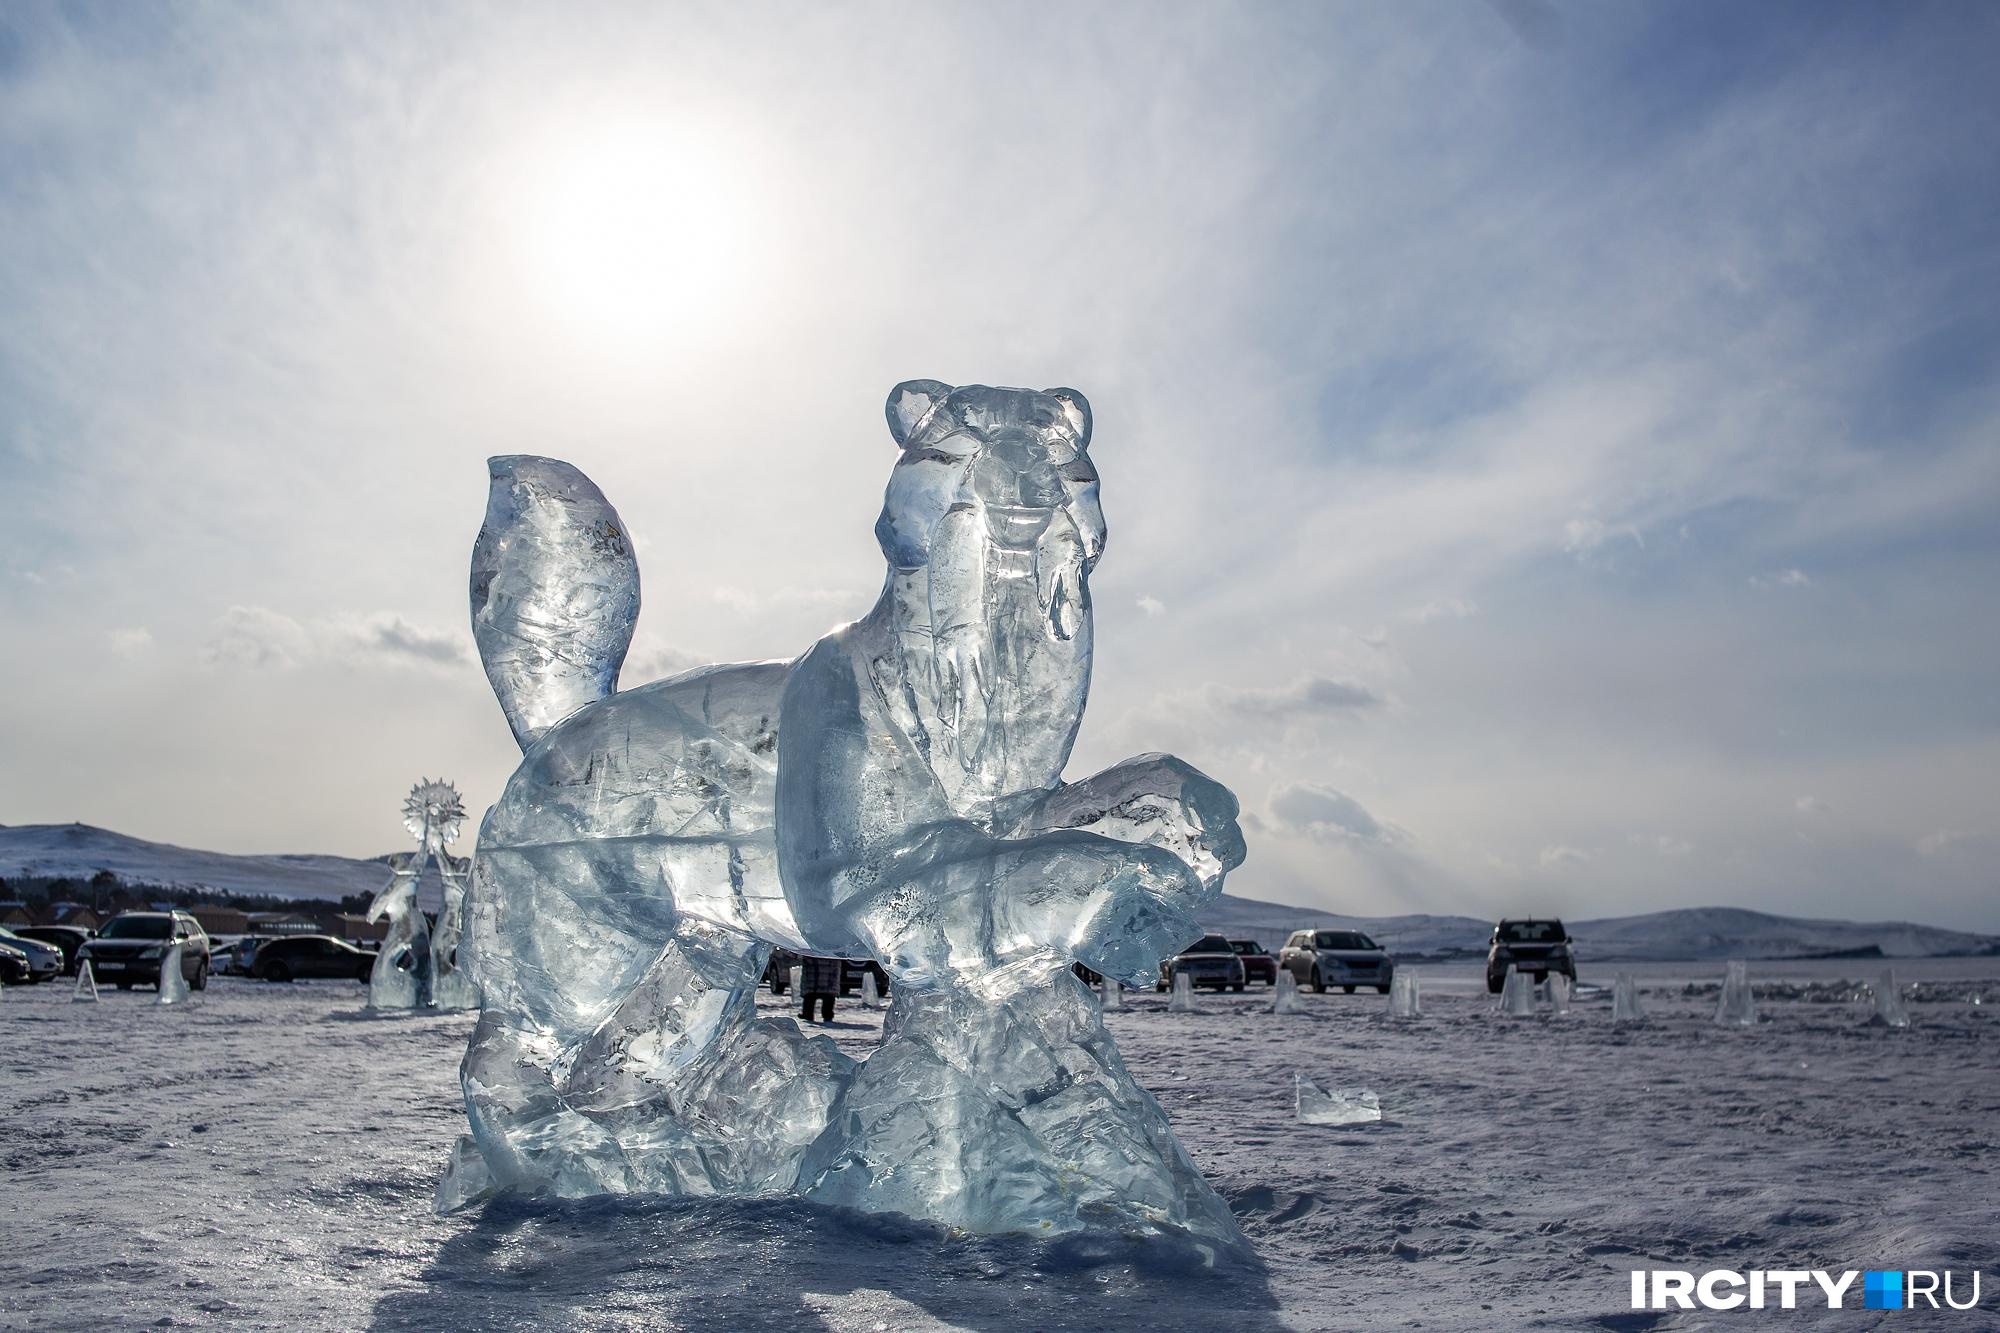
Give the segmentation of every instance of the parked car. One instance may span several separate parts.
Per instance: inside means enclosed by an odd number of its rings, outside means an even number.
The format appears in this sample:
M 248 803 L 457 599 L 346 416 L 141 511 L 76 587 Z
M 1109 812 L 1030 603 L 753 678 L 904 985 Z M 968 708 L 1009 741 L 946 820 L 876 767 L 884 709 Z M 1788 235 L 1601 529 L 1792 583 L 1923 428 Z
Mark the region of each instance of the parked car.
M 1168 991 L 1176 974 L 1187 973 L 1192 987 L 1210 986 L 1219 991 L 1226 988 L 1238 991 L 1245 990 L 1245 968 L 1229 941 L 1218 935 L 1207 935 L 1172 958 L 1162 961 L 1155 991 Z
M 84 927 L 64 925 L 14 927 L 14 933 L 27 939 L 53 945 L 63 952 L 63 975 L 74 976 L 80 969 L 82 945 L 96 936 L 96 931 Z
M 98 981 L 111 981 L 121 989 L 130 989 L 136 984 L 158 984 L 161 961 L 174 943 L 182 944 L 181 973 L 193 990 L 206 988 L 211 965 L 209 938 L 196 920 L 187 912 L 138 911 L 121 913 L 81 947 L 81 957 L 89 962 Z
M 216 964 L 218 970 L 227 975 L 249 977 L 254 975 L 254 963 L 258 948 L 273 937 L 245 934 L 233 941 L 222 953 Z
M 1563 973 L 1573 984 L 1576 979 L 1574 950 L 1563 923 L 1556 919 L 1504 919 L 1497 924 L 1489 944 L 1486 975 L 1489 992 L 1497 994 L 1503 990 L 1506 974 L 1510 966 L 1530 975 L 1538 985 L 1552 972 Z
M 50 979 L 61 974 L 64 966 L 64 954 L 58 946 L 22 936 L 7 928 L 0 927 L 0 942 L 26 954 L 29 968 L 28 981 L 32 983 Z
M 376 951 L 362 949 L 335 937 L 315 934 L 287 936 L 265 940 L 255 950 L 252 975 L 264 981 L 284 983 L 299 979 L 354 979 L 365 983 L 369 981 L 378 956 Z
M 783 996 L 789 989 L 789 969 L 802 964 L 801 955 L 791 950 L 783 948 L 774 948 L 767 963 L 763 979 L 770 987 L 774 995 Z
M 31 972 L 28 956 L 24 950 L 7 944 L 0 944 L 0 983 L 12 985 L 25 984 L 30 980 Z
M 1263 982 L 1268 985 L 1275 985 L 1277 973 L 1277 960 L 1255 939 L 1230 939 L 1229 944 L 1243 963 L 1246 983 Z
M 1322 993 L 1336 984 L 1349 995 L 1364 984 L 1386 994 L 1391 988 L 1394 965 L 1388 953 L 1367 935 L 1359 931 L 1318 929 L 1293 932 L 1279 954 L 1279 965 L 1291 971 L 1296 981 Z
M 840 995 L 845 996 L 851 992 L 857 992 L 862 988 L 862 978 L 871 973 L 875 976 L 878 996 L 886 998 L 889 994 L 889 982 L 886 972 L 877 961 L 871 960 L 843 960 L 843 971 Z

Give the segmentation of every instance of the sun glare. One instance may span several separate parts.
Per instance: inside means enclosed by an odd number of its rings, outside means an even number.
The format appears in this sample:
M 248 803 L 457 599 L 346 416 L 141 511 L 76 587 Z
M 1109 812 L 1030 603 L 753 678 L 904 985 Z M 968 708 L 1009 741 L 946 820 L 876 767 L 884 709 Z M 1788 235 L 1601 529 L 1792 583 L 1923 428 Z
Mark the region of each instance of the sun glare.
M 753 285 L 755 215 L 738 158 L 668 126 L 639 124 L 613 129 L 579 127 L 548 137 L 521 178 L 523 276 L 539 304 L 587 346 L 610 354 L 703 338 L 734 318 Z

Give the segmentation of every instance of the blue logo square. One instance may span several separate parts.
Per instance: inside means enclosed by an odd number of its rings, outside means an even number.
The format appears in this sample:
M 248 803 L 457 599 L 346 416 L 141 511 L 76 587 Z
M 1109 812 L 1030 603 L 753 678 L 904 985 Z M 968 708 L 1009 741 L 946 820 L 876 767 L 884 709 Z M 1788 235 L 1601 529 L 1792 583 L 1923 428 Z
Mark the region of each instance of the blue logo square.
M 1899 1271 L 1866 1271 L 1864 1275 L 1864 1308 L 1875 1310 L 1904 1309 L 1903 1274 Z

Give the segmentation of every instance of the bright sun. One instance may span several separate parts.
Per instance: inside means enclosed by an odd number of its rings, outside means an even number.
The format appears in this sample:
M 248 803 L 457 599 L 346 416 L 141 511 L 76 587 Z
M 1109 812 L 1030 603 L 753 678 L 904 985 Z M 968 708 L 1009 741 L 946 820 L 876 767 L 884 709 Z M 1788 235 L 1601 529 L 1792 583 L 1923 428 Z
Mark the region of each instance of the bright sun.
M 658 122 L 613 128 L 579 126 L 545 137 L 519 180 L 523 277 L 543 308 L 589 346 L 637 351 L 666 342 L 697 340 L 733 319 L 753 282 L 755 208 L 751 207 L 741 161 L 727 152 Z

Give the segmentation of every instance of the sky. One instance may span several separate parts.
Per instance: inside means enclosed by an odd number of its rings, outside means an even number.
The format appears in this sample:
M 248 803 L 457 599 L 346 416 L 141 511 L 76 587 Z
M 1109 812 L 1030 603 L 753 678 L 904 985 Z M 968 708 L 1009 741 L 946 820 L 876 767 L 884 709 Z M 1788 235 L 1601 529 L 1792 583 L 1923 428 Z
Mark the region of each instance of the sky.
M 899 380 L 1076 387 L 1090 397 L 1111 542 L 1093 578 L 1098 656 L 1073 776 L 1152 749 L 1179 753 L 1239 793 L 1251 852 L 1231 892 L 1338 911 L 1614 915 L 1704 904 L 2000 931 L 2000 375 L 1999 8 L 1967 3 L 1147 3 L 1082 5 L 89 5 L 0 7 L 0 823 L 77 821 L 216 851 L 381 853 L 401 845 L 400 800 L 418 777 L 449 777 L 480 810 L 519 757 L 471 649 L 465 579 L 492 453 L 550 453 L 588 472 L 634 532 L 645 596 L 628 684 L 704 663 L 788 657 L 871 605 L 883 572 L 871 530 L 894 453 L 881 404 Z

